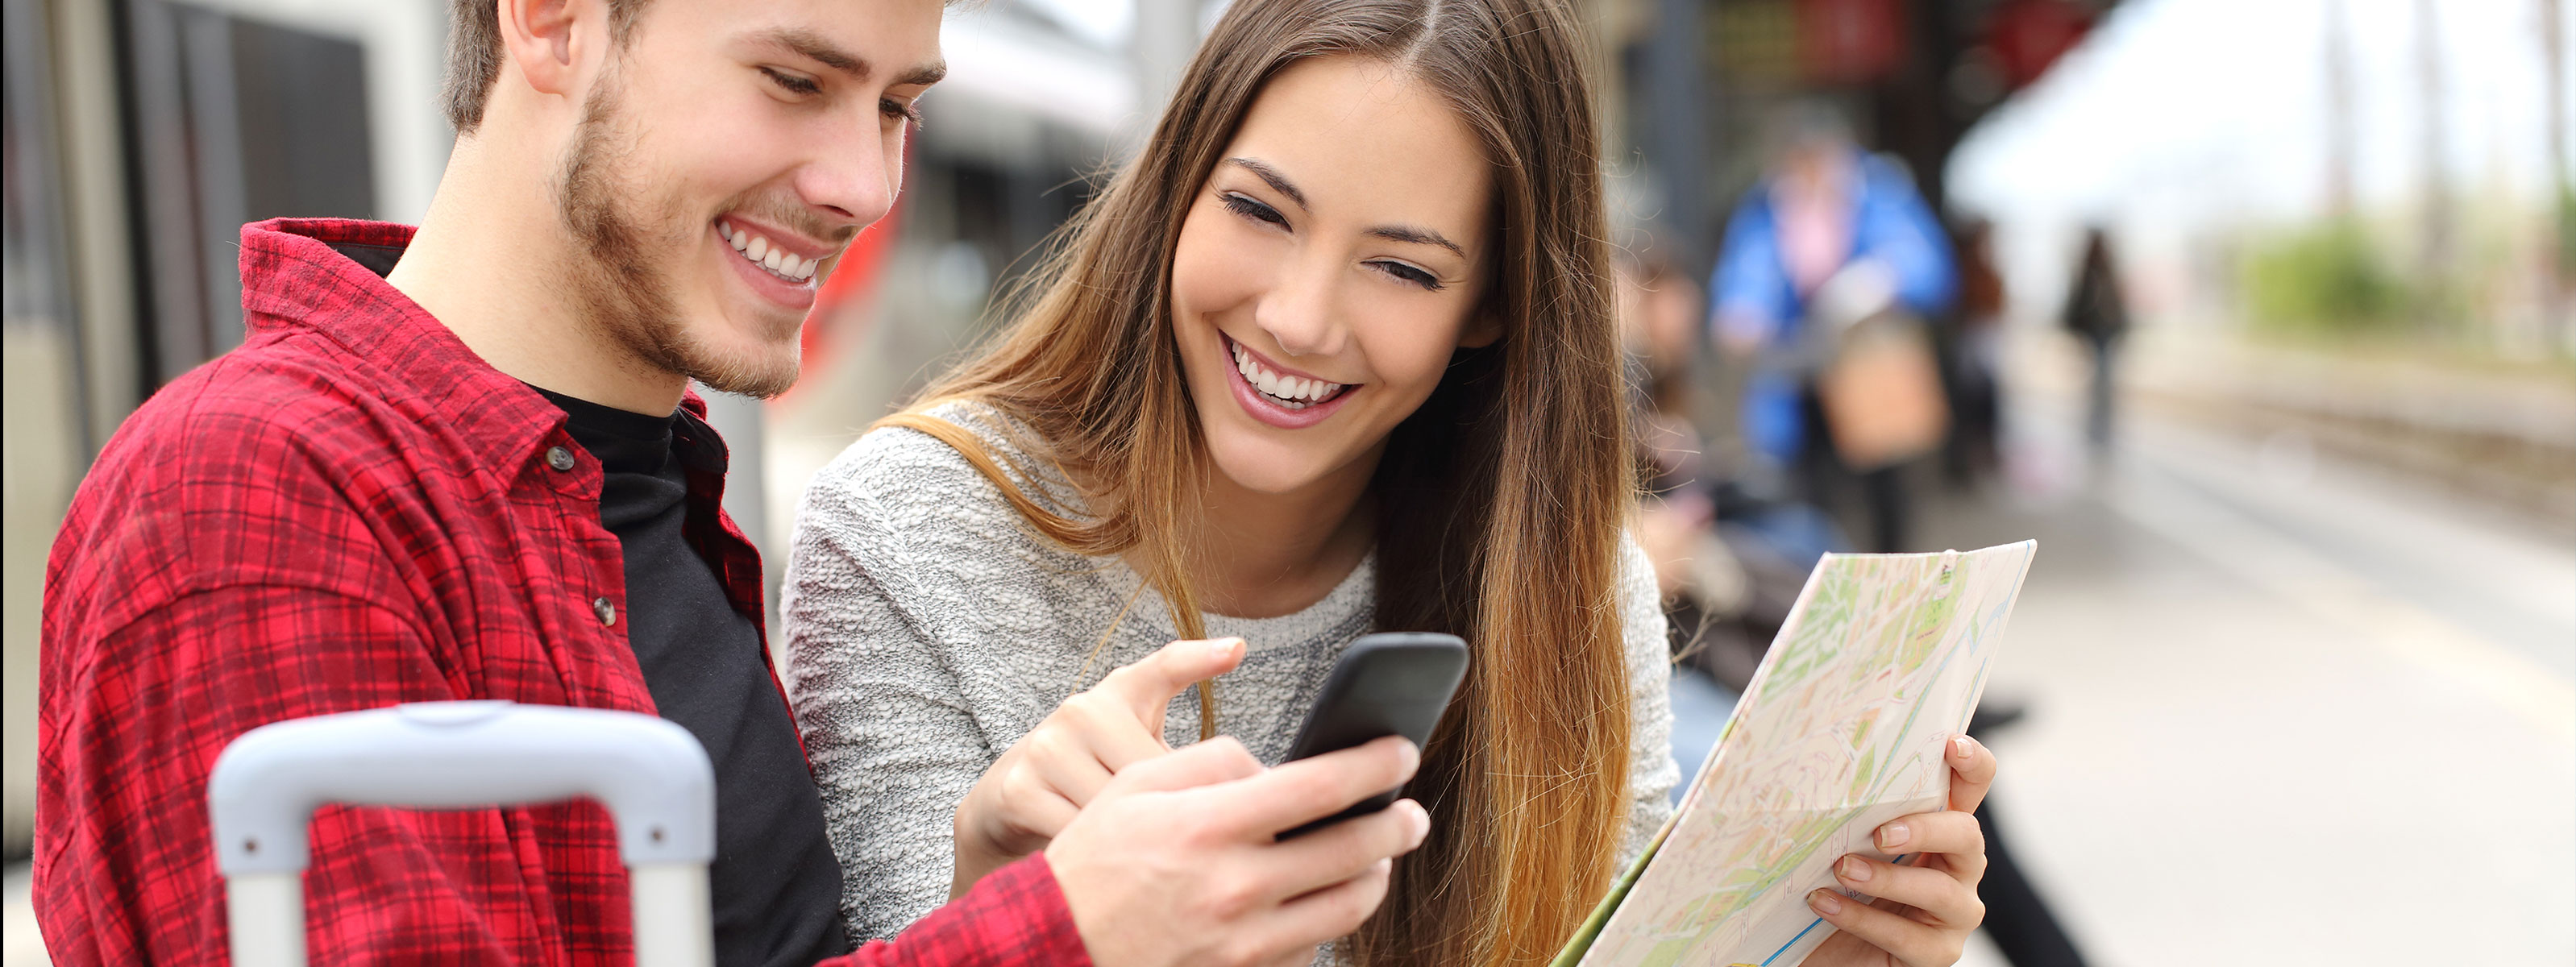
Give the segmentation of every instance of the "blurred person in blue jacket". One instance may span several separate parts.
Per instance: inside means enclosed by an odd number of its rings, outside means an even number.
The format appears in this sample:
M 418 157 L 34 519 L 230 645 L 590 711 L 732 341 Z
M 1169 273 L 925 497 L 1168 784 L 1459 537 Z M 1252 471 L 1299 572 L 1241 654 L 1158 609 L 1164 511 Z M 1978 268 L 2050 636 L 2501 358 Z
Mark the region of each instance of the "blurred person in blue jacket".
M 1953 299 L 1958 280 L 1947 237 L 1899 161 L 1862 152 L 1839 117 L 1828 108 L 1810 103 L 1793 108 L 1776 127 L 1774 159 L 1765 178 L 1746 194 L 1731 216 L 1711 283 L 1711 326 L 1718 345 L 1732 355 L 1754 361 L 1741 408 L 1742 433 L 1758 479 L 1795 474 L 1803 498 L 1829 508 L 1842 480 L 1857 474 L 1870 510 L 1875 550 L 1905 550 L 1908 509 L 1899 466 L 1847 466 L 1836 450 L 1817 398 L 1817 379 L 1833 362 L 1845 329 L 1862 320 L 1892 314 L 1920 319 L 1940 314 Z

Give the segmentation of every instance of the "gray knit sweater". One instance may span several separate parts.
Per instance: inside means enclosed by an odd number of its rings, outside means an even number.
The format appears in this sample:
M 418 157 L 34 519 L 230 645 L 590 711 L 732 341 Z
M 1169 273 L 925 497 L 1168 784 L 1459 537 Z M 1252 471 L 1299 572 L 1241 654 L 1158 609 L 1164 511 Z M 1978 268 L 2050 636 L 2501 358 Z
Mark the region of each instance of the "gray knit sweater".
M 854 937 L 890 937 L 946 901 L 951 876 L 953 811 L 986 768 L 1065 699 L 1176 638 L 1160 599 L 1122 561 L 1075 556 L 1032 533 L 994 487 L 949 446 L 916 431 L 880 428 L 855 443 L 816 476 L 798 513 L 783 599 L 791 695 L 825 804 L 829 835 L 845 876 L 843 910 Z M 1217 680 L 1218 726 L 1267 764 L 1277 764 L 1341 648 L 1371 629 L 1375 568 L 1371 557 L 1317 604 L 1295 614 L 1262 620 L 1206 615 L 1209 635 L 1244 637 L 1249 650 L 1240 668 Z M 1669 814 L 1668 793 L 1679 773 L 1671 754 L 1665 628 L 1651 574 L 1639 548 L 1623 543 L 1621 593 L 1634 713 L 1630 817 L 1620 861 L 1633 859 Z M 1196 693 L 1186 691 L 1169 709 L 1164 733 L 1175 746 L 1197 739 Z M 933 413 L 976 432 L 1002 454 L 1018 453 L 977 417 L 989 412 L 954 403 Z M 1029 492 L 1061 511 L 1079 511 L 1078 497 L 1059 479 L 1040 478 Z

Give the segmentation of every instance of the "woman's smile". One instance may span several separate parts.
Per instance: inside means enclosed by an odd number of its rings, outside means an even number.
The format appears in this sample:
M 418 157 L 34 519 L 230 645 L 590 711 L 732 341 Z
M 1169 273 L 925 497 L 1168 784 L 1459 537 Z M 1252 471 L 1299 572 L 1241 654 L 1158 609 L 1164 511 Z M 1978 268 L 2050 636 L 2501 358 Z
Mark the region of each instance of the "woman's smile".
M 1247 414 L 1267 425 L 1287 429 L 1308 428 L 1328 418 L 1362 388 L 1362 384 L 1333 383 L 1280 365 L 1220 332 L 1220 338 L 1232 362 L 1233 377 L 1230 381 L 1235 399 Z

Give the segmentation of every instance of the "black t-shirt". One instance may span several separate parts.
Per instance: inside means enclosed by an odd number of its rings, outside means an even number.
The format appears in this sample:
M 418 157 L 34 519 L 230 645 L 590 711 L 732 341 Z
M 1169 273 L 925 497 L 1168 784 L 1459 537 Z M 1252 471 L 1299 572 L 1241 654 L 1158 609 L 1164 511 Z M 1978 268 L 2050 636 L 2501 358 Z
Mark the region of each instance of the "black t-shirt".
M 704 745 L 713 763 L 717 785 L 718 852 L 710 871 L 718 964 L 728 967 L 804 967 L 851 950 L 839 918 L 842 873 L 827 840 L 818 789 L 807 768 L 793 724 L 761 657 L 761 638 L 750 619 L 734 609 L 715 573 L 686 541 L 686 471 L 691 465 L 721 471 L 711 431 L 685 411 L 658 418 L 538 390 L 569 415 L 569 433 L 602 462 L 601 523 L 621 541 L 626 585 L 628 636 L 660 715 L 687 728 Z

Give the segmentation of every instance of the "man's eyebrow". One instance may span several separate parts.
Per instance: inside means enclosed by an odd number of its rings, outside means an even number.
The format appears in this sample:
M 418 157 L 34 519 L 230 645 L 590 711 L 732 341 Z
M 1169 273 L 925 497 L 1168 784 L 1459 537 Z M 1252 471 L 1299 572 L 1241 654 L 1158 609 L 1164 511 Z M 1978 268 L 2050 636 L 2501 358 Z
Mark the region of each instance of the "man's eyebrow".
M 1302 209 L 1309 208 L 1307 200 L 1300 190 L 1275 168 L 1260 160 L 1242 157 L 1228 157 L 1226 162 L 1251 172 L 1275 190 L 1289 198 Z
M 874 68 L 866 58 L 841 48 L 817 32 L 802 28 L 774 28 L 755 35 L 755 42 L 787 50 L 858 80 L 866 80 Z M 914 68 L 896 80 L 892 86 L 914 85 L 929 86 L 943 79 L 948 69 L 943 61 L 936 61 Z
M 1366 234 L 1401 242 L 1436 245 L 1447 249 L 1463 258 L 1467 255 L 1460 246 L 1434 230 L 1408 226 L 1378 226 L 1366 230 Z
M 936 84 L 946 76 L 947 64 L 942 60 L 915 67 L 897 80 L 892 86 L 905 86 L 914 85 L 927 87 Z
M 774 28 L 760 32 L 753 39 L 758 43 L 787 50 L 857 79 L 864 80 L 872 73 L 872 67 L 865 58 L 837 46 L 817 32 L 802 28 Z

